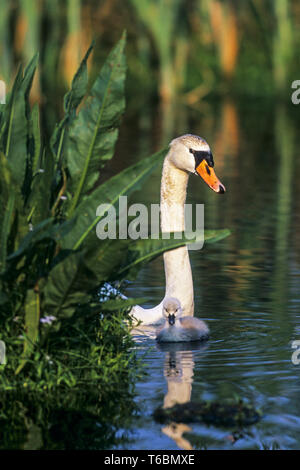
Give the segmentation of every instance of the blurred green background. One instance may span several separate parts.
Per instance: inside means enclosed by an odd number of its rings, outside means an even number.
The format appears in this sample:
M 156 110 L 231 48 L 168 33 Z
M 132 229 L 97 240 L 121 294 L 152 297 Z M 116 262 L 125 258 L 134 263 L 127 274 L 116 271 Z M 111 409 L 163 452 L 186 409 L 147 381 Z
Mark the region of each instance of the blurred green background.
M 175 100 L 196 108 L 203 98 L 233 94 L 242 97 L 256 97 L 289 99 L 291 82 L 297 77 L 297 52 L 300 46 L 300 3 L 295 0 L 246 0 L 242 1 L 226 0 L 23 0 L 10 0 L 0 3 L 0 78 L 10 84 L 20 61 L 27 63 L 36 51 L 40 51 L 40 72 L 35 81 L 32 100 L 47 104 L 48 119 L 55 118 L 60 112 L 58 103 L 62 103 L 61 97 L 67 88 L 85 51 L 93 38 L 97 41 L 95 51 L 90 67 L 98 70 L 108 51 L 119 38 L 125 28 L 129 34 L 127 52 L 129 75 L 127 82 L 127 101 L 140 107 L 140 102 L 160 100 L 165 103 Z

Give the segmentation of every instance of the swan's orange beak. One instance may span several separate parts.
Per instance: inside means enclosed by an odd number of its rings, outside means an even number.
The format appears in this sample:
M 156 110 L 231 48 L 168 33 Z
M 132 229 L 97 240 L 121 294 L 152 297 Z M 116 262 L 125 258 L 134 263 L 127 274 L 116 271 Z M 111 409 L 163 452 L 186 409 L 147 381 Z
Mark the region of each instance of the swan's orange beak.
M 210 188 L 219 193 L 224 193 L 226 189 L 225 188 L 225 187 L 220 181 L 216 175 L 214 171 L 213 167 L 209 166 L 206 160 L 204 158 L 196 168 L 196 171 L 198 175 L 200 175 Z

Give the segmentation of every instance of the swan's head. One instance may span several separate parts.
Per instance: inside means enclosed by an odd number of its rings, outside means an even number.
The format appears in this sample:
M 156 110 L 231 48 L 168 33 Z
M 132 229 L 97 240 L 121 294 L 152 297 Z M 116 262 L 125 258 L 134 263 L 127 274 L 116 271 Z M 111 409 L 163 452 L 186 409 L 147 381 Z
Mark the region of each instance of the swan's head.
M 168 321 L 170 325 L 174 325 L 177 318 L 179 318 L 182 314 L 182 310 L 180 302 L 177 298 L 169 297 L 168 297 L 164 300 L 163 305 L 163 317 Z
M 204 139 L 198 136 L 190 134 L 186 134 L 171 141 L 170 146 L 170 161 L 178 168 L 201 176 L 211 189 L 221 194 L 225 192 L 225 188 L 216 175 L 213 168 L 214 164 L 213 156 L 210 147 Z

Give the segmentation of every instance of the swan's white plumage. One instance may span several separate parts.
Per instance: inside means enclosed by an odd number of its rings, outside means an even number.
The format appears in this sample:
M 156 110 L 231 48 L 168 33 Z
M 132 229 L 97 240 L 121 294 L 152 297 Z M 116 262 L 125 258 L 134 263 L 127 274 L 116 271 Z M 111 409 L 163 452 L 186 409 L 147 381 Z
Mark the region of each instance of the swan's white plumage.
M 161 183 L 161 198 L 160 202 L 161 220 L 161 226 L 162 232 L 179 232 L 184 231 L 185 227 L 184 216 L 184 207 L 186 196 L 189 174 L 195 172 L 195 159 L 189 149 L 210 151 L 209 147 L 206 141 L 200 137 L 191 134 L 187 134 L 173 140 L 170 144 L 170 148 L 165 158 L 163 168 Z M 194 316 L 194 304 L 193 281 L 187 246 L 183 246 L 166 252 L 163 254 L 166 282 L 165 298 L 170 297 L 176 297 L 180 302 L 183 316 Z M 134 318 L 148 325 L 162 322 L 162 302 L 152 309 L 145 309 L 139 306 L 133 307 L 131 313 Z
M 163 325 L 157 329 L 156 338 L 158 342 L 178 342 L 197 341 L 207 339 L 209 335 L 209 329 L 205 322 L 197 318 L 190 316 L 181 316 L 183 314 L 179 300 L 171 297 L 166 297 L 163 302 L 162 314 L 165 319 Z M 171 317 L 172 323 L 169 321 Z

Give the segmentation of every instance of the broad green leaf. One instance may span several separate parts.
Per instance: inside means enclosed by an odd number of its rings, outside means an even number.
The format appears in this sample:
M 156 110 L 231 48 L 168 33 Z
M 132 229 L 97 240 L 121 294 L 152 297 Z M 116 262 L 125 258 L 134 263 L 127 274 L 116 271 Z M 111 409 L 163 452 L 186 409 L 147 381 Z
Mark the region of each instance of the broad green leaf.
M 40 127 L 39 120 L 39 107 L 37 103 L 33 107 L 31 111 L 30 122 L 30 130 L 31 144 L 32 150 L 31 148 L 32 160 L 32 173 L 35 174 L 39 168 L 40 159 L 41 145 Z
M 84 250 L 84 262 L 87 267 L 94 275 L 98 282 L 121 280 L 126 279 L 134 279 L 140 268 L 146 263 L 152 260 L 166 251 L 177 248 L 181 246 L 199 242 L 202 238 L 202 235 L 193 237 L 195 239 L 185 238 L 184 233 L 170 233 L 170 239 L 163 239 L 161 233 L 161 238 L 157 240 L 151 239 L 141 239 L 134 241 L 129 239 L 121 240 L 116 240 L 94 241 L 90 250 Z M 213 243 L 226 237 L 230 234 L 230 230 L 212 230 L 204 232 L 204 243 Z
M 114 299 L 106 301 L 101 304 L 101 308 L 99 305 L 99 310 L 104 311 L 117 311 L 126 309 L 126 308 L 145 303 L 146 302 L 150 300 L 146 298 L 130 298 L 128 299 Z
M 21 357 L 21 361 L 15 373 L 18 374 L 22 370 L 31 354 L 33 350 L 35 344 L 38 338 L 39 329 L 40 311 L 40 304 L 39 293 L 32 290 L 28 290 L 27 293 L 25 305 L 25 333 L 24 348 L 23 353 Z
M 78 249 L 90 233 L 94 231 L 96 238 L 96 225 L 105 213 L 105 209 L 99 211 L 96 217 L 96 210 L 100 204 L 106 204 L 116 206 L 120 196 L 128 195 L 138 188 L 163 159 L 166 152 L 166 148 L 149 157 L 133 165 L 114 176 L 98 187 L 88 196 L 84 200 L 78 207 L 74 213 L 77 217 L 76 223 L 73 230 L 64 240 L 63 245 L 65 248 Z
M 12 91 L 8 108 L 9 112 L 7 119 L 7 128 L 5 148 L 5 153 L 13 168 L 13 176 L 16 182 L 20 185 L 20 190 L 24 182 L 27 163 L 27 155 L 28 151 L 27 147 L 29 127 L 28 121 L 29 115 L 28 95 L 30 90 L 37 63 L 38 56 L 36 55 L 25 70 L 23 78 L 20 80 L 20 74 L 18 74 Z
M 59 318 L 66 317 L 71 317 L 80 303 L 88 301 L 90 297 L 88 292 L 93 289 L 98 285 L 97 281 L 90 271 L 86 267 L 83 262 L 82 253 L 76 252 L 69 255 L 52 269 L 48 277 L 47 282 L 43 290 L 44 296 L 44 313 L 47 315 L 52 315 Z
M 75 222 L 75 218 L 70 221 L 66 221 L 60 224 L 58 223 L 54 224 L 54 218 L 48 218 L 35 226 L 27 234 L 22 240 L 17 250 L 6 258 L 8 262 L 23 255 L 28 249 L 32 249 L 34 245 L 45 239 L 53 240 L 59 244 L 63 239 L 66 234 L 73 228 Z
M 210 244 L 210 243 L 214 243 L 221 240 L 225 238 L 231 234 L 231 231 L 228 229 L 220 229 L 216 230 L 205 230 L 204 235 L 204 242 Z
M 142 265 L 152 260 L 163 253 L 163 252 L 177 248 L 183 245 L 188 245 L 192 243 L 197 243 L 202 237 L 198 240 L 197 236 L 193 239 L 186 239 L 182 233 L 176 234 L 172 233 L 169 235 L 173 238 L 155 240 L 151 239 L 137 240 L 136 242 L 129 245 L 129 249 L 127 257 L 125 261 L 116 274 L 118 279 L 134 279 L 138 271 Z M 211 243 L 222 239 L 226 237 L 230 234 L 229 230 L 226 229 L 222 230 L 213 230 L 204 233 L 204 242 Z M 177 239 L 178 235 L 180 235 L 181 239 Z
M 15 97 L 20 87 L 22 79 L 22 69 L 21 65 L 18 69 L 13 85 L 11 92 L 8 95 L 7 104 L 3 105 L 2 106 L 1 124 L 0 135 L 0 149 L 3 153 L 7 155 L 7 150 L 11 125 L 12 120 L 13 116 L 13 108 Z
M 9 299 L 8 295 L 0 290 L 0 305 L 2 305 L 6 303 Z
M 20 87 L 25 96 L 27 105 L 29 106 L 28 102 L 28 98 L 34 76 L 38 62 L 38 60 L 39 56 L 37 52 L 31 60 L 28 65 L 25 69 L 24 74 L 21 85 Z
M 26 203 L 31 193 L 33 177 L 38 169 L 38 166 L 40 162 L 41 142 L 40 130 L 39 125 L 39 108 L 37 102 L 30 111 L 28 104 L 28 108 L 27 112 L 28 116 L 28 125 L 27 148 L 27 163 L 26 168 L 25 179 L 22 188 L 22 192 Z
M 64 147 L 67 131 L 72 119 L 75 117 L 77 108 L 86 94 L 88 82 L 87 65 L 87 61 L 94 46 L 93 42 L 85 54 L 85 55 L 72 81 L 71 88 L 64 98 L 64 107 L 65 115 L 63 119 L 56 127 L 53 136 L 51 137 L 50 144 L 56 162 L 61 162 L 64 154 Z
M 28 217 L 28 221 L 30 220 L 34 226 L 51 216 L 50 205 L 52 201 L 53 184 L 54 180 L 54 160 L 52 155 L 49 151 L 41 157 L 40 167 L 34 175 L 32 180 L 31 191 L 26 206 L 26 210 Z
M 92 248 L 84 250 L 84 263 L 87 267 L 93 273 L 99 284 L 105 281 L 113 281 L 118 280 L 118 272 L 121 266 L 125 261 L 127 257 L 128 247 L 131 241 L 132 240 L 106 240 L 102 241 L 95 239 L 91 245 Z
M 29 231 L 29 228 L 27 228 L 28 232 L 24 238 L 21 241 L 20 245 L 16 251 L 8 256 L 7 259 L 9 261 L 23 254 L 29 246 L 38 241 L 42 239 L 46 230 L 50 228 L 52 226 L 53 220 L 50 218 L 45 220 L 36 226 L 34 230 Z
M 75 114 L 77 108 L 86 94 L 88 82 L 87 65 L 87 61 L 92 51 L 94 46 L 94 42 L 92 42 L 80 64 L 80 65 L 72 81 L 71 88 L 69 92 L 65 95 L 64 100 L 64 109 L 66 114 L 70 113 Z
M 24 181 L 27 161 L 27 136 L 26 113 L 26 108 L 24 95 L 18 90 L 12 104 L 12 108 L 9 123 L 6 144 L 5 153 L 13 168 L 13 174 L 14 178 L 19 185 L 20 189 Z
M 5 271 L 7 252 L 7 244 L 9 235 L 13 220 L 14 208 L 15 208 L 16 192 L 15 186 L 13 185 L 11 171 L 11 166 L 2 152 L 0 152 L 0 173 L 1 177 L 0 184 L 0 272 Z
M 92 88 L 89 96 L 79 114 L 73 121 L 69 129 L 68 138 L 67 164 L 71 178 L 70 187 L 72 195 L 71 205 L 69 209 L 69 217 L 73 214 L 80 201 L 87 192 L 92 189 L 99 176 L 99 171 L 104 162 L 112 158 L 118 134 L 118 126 L 125 107 L 124 91 L 125 73 L 125 57 L 124 53 L 125 41 L 125 33 L 122 38 L 110 54 Z

